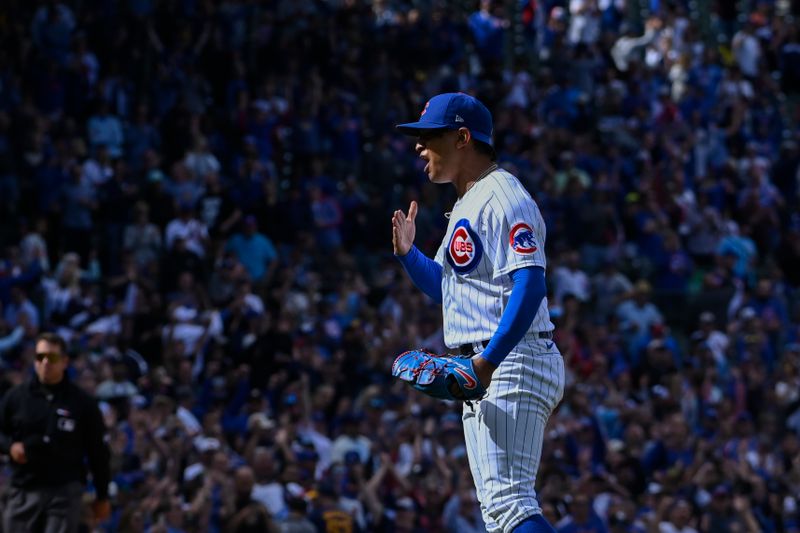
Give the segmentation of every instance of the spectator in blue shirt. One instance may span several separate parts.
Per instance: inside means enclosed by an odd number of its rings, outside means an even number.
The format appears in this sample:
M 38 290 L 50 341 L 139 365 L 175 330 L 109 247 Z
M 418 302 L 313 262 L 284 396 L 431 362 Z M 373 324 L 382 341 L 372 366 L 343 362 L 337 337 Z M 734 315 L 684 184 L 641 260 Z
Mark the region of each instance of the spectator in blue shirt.
M 249 214 L 244 220 L 244 232 L 233 235 L 227 243 L 226 249 L 234 253 L 250 275 L 254 283 L 262 284 L 268 281 L 277 265 L 278 253 L 270 239 L 258 231 L 256 218 Z
M 737 277 L 741 279 L 749 278 L 753 273 L 754 263 L 757 257 L 757 249 L 753 241 L 749 236 L 750 229 L 749 226 L 744 226 L 740 229 L 736 223 L 731 221 L 727 225 L 728 235 L 722 239 L 719 245 L 717 254 L 722 255 L 731 254 L 736 257 L 736 262 L 734 268 L 734 272 Z
M 20 315 L 26 315 L 28 325 L 35 330 L 38 330 L 40 323 L 38 311 L 25 292 L 24 288 L 17 286 L 11 287 L 11 301 L 5 306 L 4 313 L 4 319 L 9 324 L 18 324 L 22 323 Z
M 502 57 L 503 47 L 503 41 L 505 30 L 509 25 L 509 21 L 493 13 L 493 8 L 491 0 L 482 0 L 480 4 L 480 10 L 470 15 L 468 23 L 478 50 L 484 61 L 497 61 Z
M 575 494 L 569 505 L 569 513 L 561 523 L 557 524 L 557 529 L 558 533 L 607 533 L 607 529 L 592 507 L 592 498 L 584 494 Z
M 124 139 L 122 124 L 120 120 L 109 112 L 109 107 L 107 102 L 101 100 L 98 104 L 98 110 L 96 114 L 90 117 L 87 124 L 89 141 L 93 149 L 99 146 L 106 146 L 110 155 L 115 158 L 120 157 L 122 154 Z

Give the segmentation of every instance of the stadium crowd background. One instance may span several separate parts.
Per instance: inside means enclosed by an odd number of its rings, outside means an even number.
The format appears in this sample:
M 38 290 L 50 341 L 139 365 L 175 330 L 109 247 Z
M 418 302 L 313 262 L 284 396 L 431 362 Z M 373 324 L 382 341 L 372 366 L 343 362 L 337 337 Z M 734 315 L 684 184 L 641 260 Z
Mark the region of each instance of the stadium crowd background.
M 494 111 L 499 161 L 528 185 L 548 224 L 550 306 L 570 379 L 565 399 L 551 420 L 537 486 L 545 514 L 560 532 L 800 531 L 800 215 L 798 211 L 800 60 L 797 1 L 559 0 L 488 2 L 360 0 L 5 1 L 0 6 L 0 342 L 2 390 L 30 375 L 33 337 L 41 330 L 58 330 L 71 343 L 71 378 L 101 398 L 113 455 L 113 518 L 97 530 L 130 532 L 271 531 L 301 532 L 353 526 L 363 531 L 483 531 L 463 447 L 458 406 L 432 401 L 388 379 L 393 356 L 412 346 L 442 350 L 440 310 L 412 287 L 391 255 L 390 212 L 420 198 L 420 227 L 439 229 L 418 236 L 420 248 L 432 255 L 441 237 L 454 192 L 427 184 L 409 141 L 393 132 L 394 124 L 416 116 L 430 94 L 459 90 L 477 95 Z

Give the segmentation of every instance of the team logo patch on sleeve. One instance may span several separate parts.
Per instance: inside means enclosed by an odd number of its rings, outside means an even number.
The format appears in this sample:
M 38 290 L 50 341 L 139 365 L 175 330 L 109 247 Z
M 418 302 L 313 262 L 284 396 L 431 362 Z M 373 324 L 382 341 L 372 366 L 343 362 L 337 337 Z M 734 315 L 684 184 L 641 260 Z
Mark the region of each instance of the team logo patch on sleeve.
M 512 249 L 517 253 L 523 255 L 531 254 L 537 251 L 538 247 L 534 237 L 534 232 L 529 224 L 521 222 L 516 224 L 511 228 L 509 238 L 509 243 Z
M 461 219 L 456 224 L 448 244 L 446 257 L 448 262 L 456 273 L 463 274 L 470 272 L 476 268 L 482 256 L 483 250 L 482 244 L 478 236 L 472 229 L 468 219 Z

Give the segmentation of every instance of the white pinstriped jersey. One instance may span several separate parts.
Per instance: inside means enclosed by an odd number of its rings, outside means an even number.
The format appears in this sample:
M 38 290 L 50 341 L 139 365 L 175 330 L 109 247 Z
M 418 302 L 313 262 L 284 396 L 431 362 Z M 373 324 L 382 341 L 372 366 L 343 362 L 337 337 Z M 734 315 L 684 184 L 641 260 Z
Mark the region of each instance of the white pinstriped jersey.
M 546 234 L 545 225 L 537 205 L 516 177 L 502 169 L 496 169 L 475 183 L 454 205 L 445 237 L 434 259 L 443 267 L 442 282 L 444 328 L 445 343 L 449 348 L 490 339 L 496 330 L 511 293 L 513 282 L 509 274 L 516 269 L 531 266 L 547 267 L 544 249 Z M 529 332 L 549 331 L 555 328 L 549 319 L 547 297 L 542 300 Z

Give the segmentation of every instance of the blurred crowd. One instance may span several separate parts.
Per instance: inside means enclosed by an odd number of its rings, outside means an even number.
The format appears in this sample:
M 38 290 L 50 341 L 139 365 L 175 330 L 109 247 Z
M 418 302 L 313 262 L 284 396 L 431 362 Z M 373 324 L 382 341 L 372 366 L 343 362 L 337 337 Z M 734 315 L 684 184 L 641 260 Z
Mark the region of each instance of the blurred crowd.
M 100 399 L 112 446 L 113 516 L 98 531 L 144 532 L 484 531 L 463 446 L 459 406 L 429 399 L 388 378 L 393 356 L 413 346 L 442 351 L 441 310 L 412 286 L 391 254 L 389 217 L 413 198 L 420 201 L 418 247 L 432 256 L 442 237 L 454 191 L 428 184 L 410 141 L 392 131 L 394 124 L 414 118 L 432 94 L 453 90 L 472 93 L 493 109 L 498 160 L 528 187 L 546 219 L 550 311 L 568 368 L 568 390 L 548 429 L 537 487 L 544 513 L 560 532 L 800 532 L 800 213 L 798 202 L 800 149 L 800 3 L 783 0 L 516 0 L 488 2 L 389 0 L 77 0 L 69 2 L 5 0 L 0 12 L 0 392 L 29 377 L 36 332 L 54 330 L 70 342 L 71 378 Z

